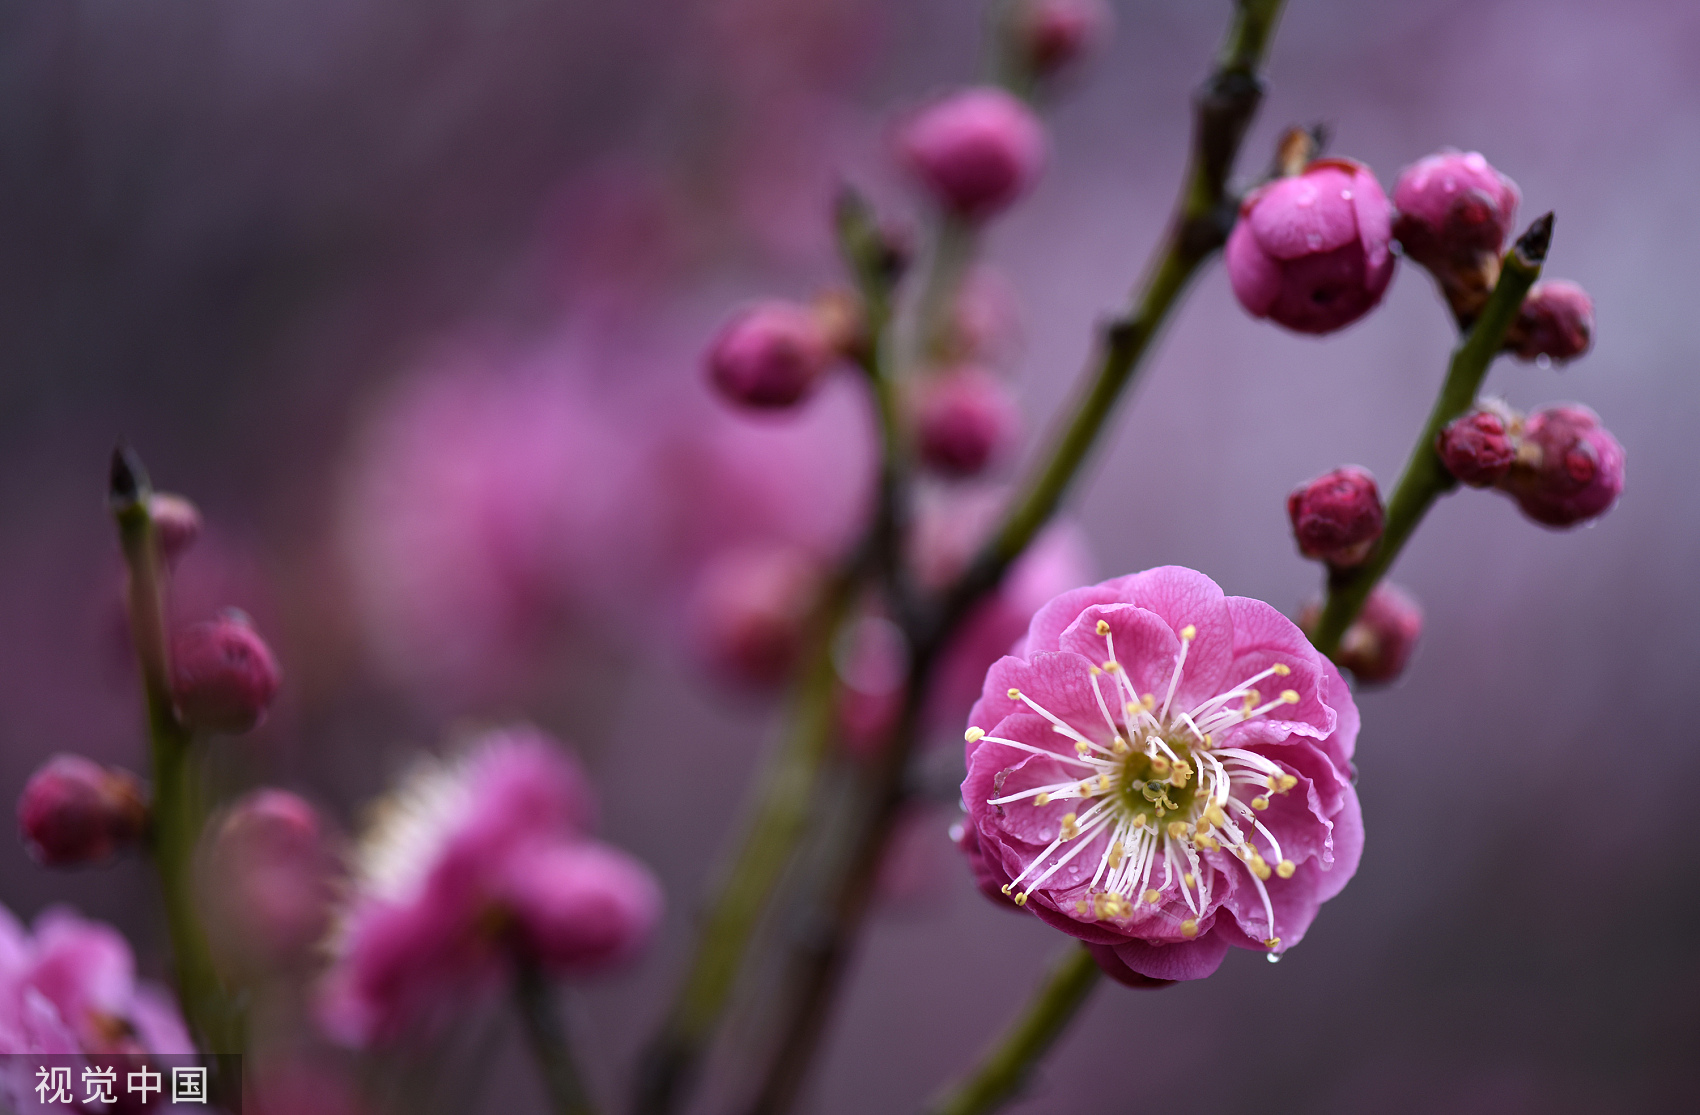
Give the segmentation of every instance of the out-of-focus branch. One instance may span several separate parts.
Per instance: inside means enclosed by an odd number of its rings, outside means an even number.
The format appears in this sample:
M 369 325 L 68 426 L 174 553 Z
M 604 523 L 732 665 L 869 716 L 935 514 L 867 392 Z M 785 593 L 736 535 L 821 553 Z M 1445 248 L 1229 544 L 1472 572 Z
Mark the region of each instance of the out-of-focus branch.
M 1239 0 L 1215 70 L 1197 95 L 1192 156 L 1175 215 L 1129 313 L 1109 325 L 1095 371 L 1079 403 L 1019 495 L 997 533 L 922 623 L 911 625 L 912 658 L 903 713 L 868 785 L 864 810 L 843 875 L 832 887 L 823 931 L 801 946 L 796 984 L 780 1039 L 752 1108 L 753 1115 L 783 1115 L 795 1102 L 817 1049 L 870 900 L 890 832 L 902 808 L 908 761 L 916 743 L 930 673 L 941 649 L 972 607 L 997 587 L 1006 571 L 1050 519 L 1095 443 L 1158 330 L 1199 265 L 1224 243 L 1236 215 L 1237 201 L 1228 193 L 1227 178 L 1263 90 L 1257 74 L 1282 6 L 1281 0 Z
M 984 1115 L 1018 1096 L 1036 1063 L 1051 1049 L 1097 984 L 1102 972 L 1085 946 L 1073 945 L 1055 963 L 1022 1014 L 965 1079 L 933 1102 L 927 1115 Z
M 542 1075 L 548 1097 L 555 1115 L 596 1115 L 596 1109 L 571 1051 L 570 1042 L 548 979 L 533 962 L 517 961 L 515 976 L 515 995 L 529 1043 Z
M 1362 565 L 1331 573 L 1325 606 L 1311 637 L 1318 650 L 1333 658 L 1345 633 L 1434 501 L 1457 485 L 1437 454 L 1436 443 L 1443 428 L 1473 405 L 1488 370 L 1498 353 L 1530 287 L 1538 278 L 1550 244 L 1554 215 L 1549 213 L 1534 222 L 1502 260 L 1499 277 L 1491 295 L 1452 353 L 1448 373 L 1389 503 L 1383 533 L 1370 557 Z

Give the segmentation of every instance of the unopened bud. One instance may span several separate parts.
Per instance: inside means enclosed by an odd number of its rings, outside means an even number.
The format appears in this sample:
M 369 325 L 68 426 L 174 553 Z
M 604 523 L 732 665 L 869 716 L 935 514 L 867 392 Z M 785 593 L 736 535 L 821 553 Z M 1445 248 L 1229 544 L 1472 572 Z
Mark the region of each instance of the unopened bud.
M 1396 585 L 1383 581 L 1373 589 L 1359 614 L 1342 637 L 1336 657 L 1337 663 L 1366 685 L 1392 682 L 1402 674 L 1421 634 L 1423 619 L 1420 607 L 1410 595 Z M 1311 604 L 1300 616 L 1299 625 L 1308 632 L 1312 630 L 1321 613 L 1321 605 Z
M 1326 158 L 1313 161 L 1297 176 L 1277 178 L 1246 195 L 1226 246 L 1226 262 L 1232 289 L 1243 307 L 1255 317 L 1266 317 L 1296 332 L 1319 334 L 1335 331 L 1357 320 L 1379 303 L 1391 280 L 1395 261 L 1390 249 L 1391 217 L 1389 202 L 1373 174 L 1364 165 L 1348 159 Z
M 62 754 L 53 757 L 30 778 L 19 801 L 18 812 L 21 832 L 27 848 L 37 861 L 48 866 L 72 866 L 99 862 L 140 841 L 146 830 L 148 815 L 145 793 L 137 777 L 121 769 L 107 768 L 80 756 Z
M 1070 67 L 1103 43 L 1112 29 L 1113 14 L 1104 0 L 1017 0 L 1010 13 L 1007 31 L 1015 58 L 1026 72 L 1040 79 L 1050 78 Z
M 1043 166 L 1047 146 L 1042 126 L 1030 108 L 1014 96 L 998 88 L 976 87 L 954 94 L 919 112 L 901 131 L 897 143 L 904 162 L 944 209 L 968 220 L 984 220 L 1007 207 L 1030 188 Z
M 972 476 L 1009 450 L 1019 434 L 1020 415 L 1002 380 L 981 368 L 966 366 L 936 374 L 920 385 L 916 419 L 919 453 L 925 464 L 939 472 L 954 476 Z
M 1521 194 L 1514 182 L 1490 165 L 1480 153 L 1448 150 L 1427 157 L 1401 171 L 1394 189 L 1393 203 L 1398 213 L 1393 232 L 1409 258 L 1433 270 L 1449 267 L 1455 261 L 1472 259 L 1478 251 L 1498 253 L 1512 230 Z
M 212 828 L 202 875 L 202 906 L 218 930 L 215 943 L 224 959 L 246 969 L 266 969 L 302 960 L 323 935 L 330 917 L 335 863 L 315 809 L 299 796 L 279 789 L 261 789 L 237 801 Z
M 1369 472 L 1355 466 L 1344 466 L 1296 488 L 1288 497 L 1288 512 L 1300 551 L 1304 556 L 1325 561 L 1336 567 L 1348 567 L 1361 563 L 1370 553 L 1383 530 L 1384 512 L 1375 481 Z
M 586 841 L 538 847 L 517 855 L 507 878 L 504 899 L 514 921 L 518 946 L 551 971 L 573 974 L 592 972 L 633 957 L 648 940 L 663 908 L 661 890 L 648 868 L 627 854 L 597 842 Z
M 1535 360 L 1543 357 L 1562 363 L 1581 355 L 1590 348 L 1593 329 L 1593 307 L 1590 297 L 1580 286 L 1566 280 L 1559 279 L 1536 282 L 1527 295 L 1516 320 L 1506 335 L 1505 349 L 1522 359 Z
M 1516 455 L 1515 432 L 1521 425 L 1518 417 L 1497 407 L 1483 407 L 1465 414 L 1444 428 L 1437 439 L 1436 450 L 1443 464 L 1454 477 L 1467 486 L 1480 488 L 1495 485 L 1508 474 Z
M 180 631 L 173 640 L 171 669 L 173 695 L 181 721 L 192 729 L 233 734 L 249 731 L 260 723 L 280 684 L 280 671 L 270 650 L 243 614 L 232 609 L 216 620 L 193 624 Z
M 1524 424 L 1517 459 L 1499 486 L 1513 497 L 1526 515 L 1545 526 L 1567 527 L 1592 519 L 1608 511 L 1623 489 L 1625 451 L 1589 408 L 1575 404 L 1559 404 L 1530 413 Z
M 715 557 L 706 568 L 692 596 L 690 611 L 693 640 L 702 659 L 721 675 L 744 684 L 766 687 L 784 680 L 794 666 L 801 649 L 806 622 L 821 581 L 821 566 L 811 555 L 795 547 L 780 545 L 732 549 Z
M 754 408 L 774 409 L 794 406 L 808 397 L 833 363 L 833 342 L 818 315 L 803 306 L 781 301 L 764 301 L 742 311 L 726 324 L 711 346 L 706 359 L 710 380 L 722 396 L 735 403 Z
M 157 492 L 150 497 L 149 508 L 159 548 L 169 566 L 174 566 L 201 534 L 202 518 L 196 506 L 185 497 L 169 493 Z

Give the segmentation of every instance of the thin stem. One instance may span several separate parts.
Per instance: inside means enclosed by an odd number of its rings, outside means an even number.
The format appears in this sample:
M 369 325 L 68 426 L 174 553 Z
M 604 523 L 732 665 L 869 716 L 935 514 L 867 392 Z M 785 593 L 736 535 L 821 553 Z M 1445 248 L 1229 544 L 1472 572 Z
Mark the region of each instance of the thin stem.
M 1503 259 L 1497 284 L 1481 311 L 1455 347 L 1444 382 L 1387 507 L 1383 534 L 1369 558 L 1355 569 L 1335 571 L 1330 577 L 1326 602 L 1312 637 L 1315 648 L 1332 658 L 1337 654 L 1341 640 L 1375 586 L 1390 568 L 1434 501 L 1457 485 L 1440 460 L 1435 444 L 1443 428 L 1473 406 L 1483 381 L 1530 287 L 1538 278 L 1550 243 L 1553 215 L 1549 213 L 1535 221 Z
M 945 211 L 938 218 L 927 274 L 916 309 L 916 331 L 915 362 L 921 365 L 937 364 L 951 356 L 956 307 L 962 286 L 975 257 L 980 239 L 977 227 L 960 216 Z
M 571 1051 L 565 1025 L 555 1001 L 551 984 L 535 963 L 520 959 L 516 962 L 515 996 L 530 1046 L 542 1075 L 551 1106 L 556 1115 L 595 1115 L 596 1110 Z
M 151 487 L 139 459 L 122 447 L 114 456 L 109 497 L 128 570 L 129 621 L 143 683 L 153 785 L 151 848 L 160 879 L 173 953 L 174 970 L 184 1011 L 202 1051 L 217 1054 L 241 1052 L 243 1022 L 216 972 L 196 909 L 193 874 L 194 855 L 206 812 L 192 735 L 177 719 L 171 694 L 164 567 L 150 511 Z
M 933 1101 L 927 1115 L 985 1115 L 1019 1095 L 1034 1067 L 1054 1045 L 1098 983 L 1101 971 L 1085 946 L 1074 945 L 1055 962 L 1023 1012 L 993 1046 L 967 1078 Z
M 779 1031 L 782 1036 L 750 1110 L 755 1115 L 782 1115 L 794 1105 L 815 1055 L 868 907 L 892 827 L 904 805 L 906 773 L 916 743 L 931 671 L 943 647 L 976 602 L 995 589 L 1009 567 L 1051 517 L 1102 432 L 1113 409 L 1192 274 L 1225 241 L 1238 207 L 1227 191 L 1227 178 L 1262 91 L 1257 73 L 1282 5 L 1281 0 L 1239 0 L 1216 69 L 1195 98 L 1195 127 L 1191 160 L 1175 215 L 1130 312 L 1109 327 L 1097 369 L 1069 420 L 1022 490 L 1000 529 L 925 621 L 909 628 L 913 652 L 902 714 L 866 790 L 861 821 L 853 830 L 845 868 L 829 889 L 827 925 L 798 949 L 800 978 Z

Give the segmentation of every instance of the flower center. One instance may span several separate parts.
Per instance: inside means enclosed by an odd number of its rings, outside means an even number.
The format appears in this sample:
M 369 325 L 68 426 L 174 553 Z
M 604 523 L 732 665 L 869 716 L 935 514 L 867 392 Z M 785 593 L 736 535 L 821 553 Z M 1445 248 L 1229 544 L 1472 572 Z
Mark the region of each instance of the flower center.
M 1198 920 L 1209 911 L 1217 874 L 1232 866 L 1221 853 L 1235 858 L 1262 899 L 1267 925 L 1266 948 L 1277 949 L 1273 911 L 1264 882 L 1273 874 L 1289 879 L 1296 869 L 1258 815 L 1269 808 L 1271 795 L 1286 794 L 1298 779 L 1265 756 L 1243 748 L 1216 746 L 1215 734 L 1301 700 L 1291 688 L 1266 701 L 1257 684 L 1292 673 L 1280 662 L 1185 711 L 1173 705 L 1196 628 L 1187 624 L 1165 697 L 1137 693 L 1117 657 L 1109 623 L 1100 620 L 1095 631 L 1105 640 L 1106 660 L 1090 674 L 1102 722 L 1071 725 L 1016 688 L 1008 694 L 1050 722 L 1053 731 L 1073 741 L 1072 755 L 968 729 L 968 742 L 983 739 L 1055 760 L 1071 774 L 1070 779 L 987 799 L 996 808 L 1025 801 L 1038 808 L 1063 800 L 1082 803 L 1059 817 L 1056 838 L 1002 891 L 1020 905 L 1089 847 L 1097 849 L 1097 867 L 1074 909 L 1082 918 L 1126 924 L 1162 917 L 1178 920 L 1183 939 L 1198 935 Z

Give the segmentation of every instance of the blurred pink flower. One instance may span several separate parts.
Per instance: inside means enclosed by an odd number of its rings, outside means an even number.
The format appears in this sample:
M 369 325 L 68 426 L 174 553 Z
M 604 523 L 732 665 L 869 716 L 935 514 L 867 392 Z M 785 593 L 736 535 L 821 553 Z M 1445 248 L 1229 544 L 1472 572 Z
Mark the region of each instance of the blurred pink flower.
M 65 907 L 52 907 L 37 917 L 32 935 L 8 911 L 0 906 L 0 1054 L 132 1053 L 189 1054 L 196 1052 L 170 994 L 162 987 L 135 979 L 135 960 L 127 942 L 112 926 L 83 919 Z
M 227 961 L 249 971 L 300 964 L 327 929 L 337 864 L 316 809 L 297 795 L 278 789 L 261 789 L 237 801 L 212 825 L 201 869 L 201 902 L 210 924 L 213 944 Z
M 1392 278 L 1395 260 L 1390 250 L 1391 206 L 1369 168 L 1349 159 L 1329 158 L 1314 161 L 1299 175 L 1275 179 L 1246 195 L 1226 247 L 1226 262 L 1232 289 L 1244 308 L 1255 317 L 1266 317 L 1294 331 L 1316 334 L 1332 332 L 1360 318 L 1380 301 Z
M 1262 601 L 1225 596 L 1209 578 L 1187 568 L 1164 567 L 1064 593 L 1038 611 L 1018 652 L 994 665 L 970 717 L 964 790 L 977 877 L 1092 949 L 1107 973 L 1130 982 L 1202 978 L 1216 969 L 1230 945 L 1278 954 L 1300 941 L 1322 902 L 1338 893 L 1356 870 L 1362 844 L 1361 818 L 1350 778 L 1358 715 L 1345 683 L 1294 624 Z
M 71 866 L 100 862 L 141 841 L 148 828 L 148 794 L 138 777 L 126 770 L 104 767 L 80 755 L 58 754 L 37 770 L 27 783 L 18 803 L 19 826 L 27 849 L 37 862 L 50 866 Z
M 376 821 L 357 852 L 352 895 L 333 934 L 333 965 L 322 991 L 320 1018 L 328 1033 L 351 1046 L 390 1040 L 418 1025 L 428 1027 L 454 1008 L 455 997 L 496 980 L 509 949 L 530 946 L 552 969 L 575 971 L 627 955 L 647 932 L 659 904 L 654 882 L 637 862 L 588 842 L 593 807 L 582 771 L 553 742 L 530 728 L 488 733 L 453 763 L 424 761 L 380 805 Z M 571 853 L 594 877 L 563 875 L 560 860 Z M 551 868 L 546 875 L 532 876 L 519 870 L 526 864 Z
M 966 220 L 982 221 L 1005 209 L 1033 186 L 1045 162 L 1047 143 L 1042 123 L 1025 103 L 1002 89 L 984 86 L 966 89 L 939 100 L 920 111 L 902 126 L 897 142 L 902 160 L 940 206 Z

